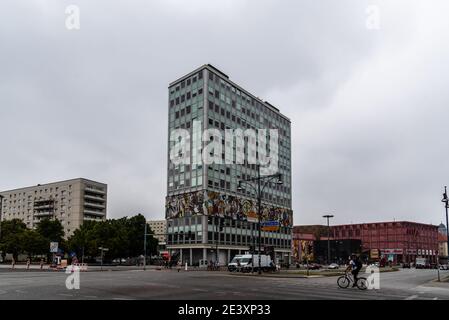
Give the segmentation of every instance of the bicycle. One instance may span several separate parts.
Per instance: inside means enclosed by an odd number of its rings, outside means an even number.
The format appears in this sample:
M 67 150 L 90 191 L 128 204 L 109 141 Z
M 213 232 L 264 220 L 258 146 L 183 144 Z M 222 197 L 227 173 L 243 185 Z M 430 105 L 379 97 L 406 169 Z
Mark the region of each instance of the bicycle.
M 354 283 L 354 280 L 353 275 L 346 271 L 345 275 L 340 276 L 337 280 L 337 283 L 340 288 L 344 289 L 348 288 L 351 283 Z M 362 290 L 366 290 L 368 286 L 367 285 L 367 279 L 364 277 L 359 277 L 358 276 L 357 281 L 355 284 L 358 289 Z

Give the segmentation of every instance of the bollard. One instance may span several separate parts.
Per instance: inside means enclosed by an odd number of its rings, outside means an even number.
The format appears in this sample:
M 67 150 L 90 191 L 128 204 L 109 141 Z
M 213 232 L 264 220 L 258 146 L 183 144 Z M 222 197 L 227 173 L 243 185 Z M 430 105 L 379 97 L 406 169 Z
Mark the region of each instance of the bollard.
M 188 271 L 188 264 L 189 263 L 185 262 L 185 271 Z

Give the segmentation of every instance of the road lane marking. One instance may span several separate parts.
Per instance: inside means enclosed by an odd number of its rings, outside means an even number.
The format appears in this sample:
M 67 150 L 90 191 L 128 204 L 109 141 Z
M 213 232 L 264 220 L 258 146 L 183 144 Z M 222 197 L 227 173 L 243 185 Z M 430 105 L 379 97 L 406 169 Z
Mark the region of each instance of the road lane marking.
M 419 297 L 417 296 L 419 295 L 414 295 L 410 296 L 404 299 L 407 300 L 413 300 Z

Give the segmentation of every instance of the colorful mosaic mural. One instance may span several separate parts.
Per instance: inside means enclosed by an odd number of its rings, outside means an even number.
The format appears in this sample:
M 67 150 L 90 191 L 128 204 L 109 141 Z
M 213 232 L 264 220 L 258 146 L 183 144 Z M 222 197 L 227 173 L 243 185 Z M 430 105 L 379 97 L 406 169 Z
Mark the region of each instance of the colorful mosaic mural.
M 172 218 L 187 217 L 197 215 L 205 215 L 227 217 L 244 221 L 257 221 L 257 201 L 237 197 L 210 191 L 200 191 L 190 193 L 166 197 L 166 218 Z M 262 204 L 262 221 L 279 221 L 281 226 L 292 226 L 292 211 L 288 209 L 271 206 L 266 204 Z

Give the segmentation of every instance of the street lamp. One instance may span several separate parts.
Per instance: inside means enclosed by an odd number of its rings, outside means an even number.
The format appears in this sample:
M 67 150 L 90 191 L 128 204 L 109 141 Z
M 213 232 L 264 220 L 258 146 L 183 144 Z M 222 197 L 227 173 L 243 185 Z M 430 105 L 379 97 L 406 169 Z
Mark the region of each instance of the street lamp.
M 328 234 L 328 238 L 327 243 L 328 241 L 328 247 L 327 263 L 330 264 L 330 259 L 331 261 L 330 254 L 330 230 L 329 219 L 335 217 L 332 215 L 322 215 L 324 216 L 322 217 L 327 219 Z
M 258 273 L 260 276 L 261 272 L 261 217 L 262 213 L 261 208 L 262 195 L 265 188 L 268 185 L 272 182 L 272 180 L 276 179 L 275 183 L 279 185 L 283 184 L 282 177 L 281 173 L 272 175 L 262 176 L 260 174 L 260 164 L 257 164 L 257 177 L 250 178 L 245 180 L 239 180 L 237 190 L 242 192 L 244 189 L 241 184 L 246 184 L 254 189 L 257 195 L 258 207 L 257 205 L 258 227 L 258 254 L 259 252 L 258 258 L 259 262 Z M 257 188 L 250 183 L 256 182 Z M 253 265 L 254 267 L 254 260 Z
M 152 235 L 153 235 L 152 233 L 148 233 L 147 230 L 147 221 L 145 221 L 144 234 L 144 251 L 143 266 L 143 270 L 146 270 L 146 264 L 147 246 L 147 236 Z
M 2 195 L 0 195 L 0 240 L 1 238 L 1 226 L 2 216 L 2 212 L 3 204 L 2 204 L 4 196 Z
M 449 256 L 449 234 L 448 217 L 449 201 L 447 193 L 447 186 L 445 186 L 445 191 L 443 195 L 443 199 L 441 200 L 444 204 L 445 203 L 446 221 L 446 232 L 447 236 L 448 254 L 448 258 Z
M 109 249 L 102 246 L 97 249 L 101 250 L 101 270 L 103 270 L 103 262 L 104 252 L 107 251 L 105 252 L 109 251 Z

